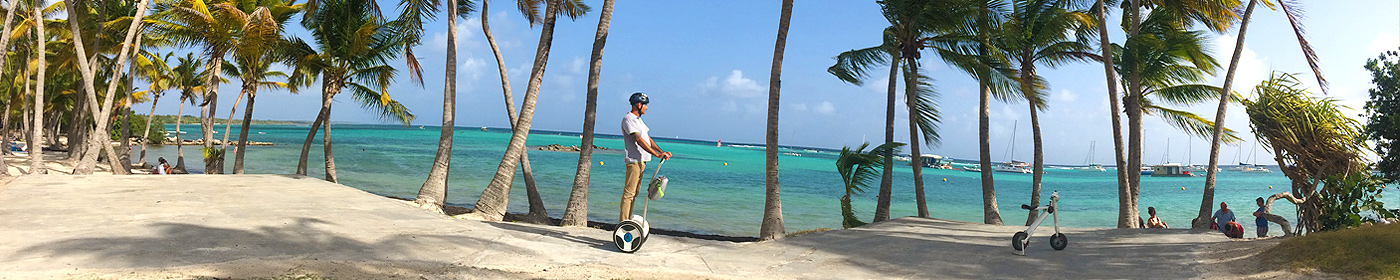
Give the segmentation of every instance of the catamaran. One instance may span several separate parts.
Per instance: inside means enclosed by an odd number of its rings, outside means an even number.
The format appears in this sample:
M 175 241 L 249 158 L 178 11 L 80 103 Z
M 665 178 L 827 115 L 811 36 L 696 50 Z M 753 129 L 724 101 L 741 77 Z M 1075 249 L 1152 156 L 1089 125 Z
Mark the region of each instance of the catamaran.
M 1084 162 L 1088 166 L 1074 168 L 1074 170 L 1081 171 L 1091 171 L 1102 172 L 1107 170 L 1101 164 L 1093 163 L 1089 163 L 1092 161 L 1094 154 L 1096 141 L 1091 141 L 1090 151 Z
M 996 165 L 993 171 L 1001 172 L 1020 173 L 1024 173 L 1028 174 L 1032 172 L 1030 164 L 1012 159 L 1008 162 L 1004 162 Z M 1016 134 L 1016 128 L 1018 124 L 1014 122 L 1013 125 L 1013 136 L 1008 147 L 1010 152 L 1005 155 L 1008 159 L 1014 157 Z

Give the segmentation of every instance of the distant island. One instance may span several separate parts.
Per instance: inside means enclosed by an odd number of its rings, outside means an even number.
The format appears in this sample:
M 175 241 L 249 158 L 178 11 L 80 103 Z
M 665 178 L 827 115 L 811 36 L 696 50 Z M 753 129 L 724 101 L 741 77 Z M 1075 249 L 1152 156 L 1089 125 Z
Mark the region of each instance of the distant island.
M 311 125 L 313 121 L 281 120 L 261 120 L 253 119 L 250 124 L 259 125 Z M 155 115 L 154 121 L 158 123 L 169 124 L 174 124 L 176 120 L 176 116 L 172 115 Z M 188 115 L 180 116 L 182 124 L 199 124 L 199 117 Z M 227 123 L 228 119 L 223 119 L 215 118 L 214 121 L 215 124 L 223 125 Z M 242 119 L 235 119 L 233 124 L 237 125 L 242 123 Z

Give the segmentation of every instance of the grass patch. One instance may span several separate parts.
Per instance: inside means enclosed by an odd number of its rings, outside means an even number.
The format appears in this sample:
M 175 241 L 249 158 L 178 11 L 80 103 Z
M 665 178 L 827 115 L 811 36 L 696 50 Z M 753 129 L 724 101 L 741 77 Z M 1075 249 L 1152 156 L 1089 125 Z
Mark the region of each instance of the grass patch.
M 1286 268 L 1315 269 L 1326 272 L 1380 279 L 1400 279 L 1400 249 L 1400 223 L 1389 225 L 1378 225 L 1328 232 L 1313 233 L 1305 236 L 1290 238 L 1265 252 L 1265 256 Z
M 830 231 L 834 229 L 828 228 L 815 228 L 817 229 L 812 229 L 799 231 L 791 233 L 785 235 L 785 237 L 790 237 L 797 236 L 805 234 L 821 232 Z

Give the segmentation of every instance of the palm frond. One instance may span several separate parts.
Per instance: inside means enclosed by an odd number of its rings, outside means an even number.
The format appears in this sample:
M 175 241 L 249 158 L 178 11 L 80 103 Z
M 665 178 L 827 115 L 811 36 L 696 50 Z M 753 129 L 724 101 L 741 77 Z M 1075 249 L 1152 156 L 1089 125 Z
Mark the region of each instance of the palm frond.
M 1300 4 L 1295 0 L 1277 0 L 1287 16 L 1304 56 L 1316 78 L 1319 86 L 1324 94 L 1328 94 L 1328 82 L 1324 77 L 1320 69 L 1318 56 L 1307 39 L 1306 30 L 1301 21 L 1303 15 L 1303 11 Z
M 1148 114 L 1155 114 L 1162 118 L 1170 124 L 1192 135 L 1208 140 L 1213 136 L 1215 123 L 1202 117 L 1193 113 L 1161 107 L 1153 105 L 1144 106 L 1144 112 Z M 1233 129 L 1225 128 L 1222 138 L 1223 143 L 1234 144 L 1242 140 Z
M 1189 84 L 1181 85 L 1171 86 L 1151 91 L 1150 95 L 1155 97 L 1159 100 L 1175 105 L 1192 105 L 1204 102 L 1214 101 L 1218 100 L 1221 88 L 1216 86 L 1201 84 Z
M 867 48 L 843 52 L 834 58 L 837 63 L 828 68 L 827 72 L 835 76 L 842 81 L 859 86 L 863 84 L 865 79 L 868 77 L 870 69 L 880 65 L 886 65 L 890 60 L 892 55 L 889 49 L 885 46 L 877 46 Z
M 925 142 L 930 146 L 936 147 L 941 144 L 941 137 L 939 133 L 939 127 L 941 123 L 941 114 L 937 100 L 940 95 L 935 89 L 933 83 L 933 79 L 927 75 L 919 74 L 915 80 L 914 84 L 916 85 L 914 96 L 906 96 L 906 104 L 910 105 L 909 112 L 914 115 L 914 120 L 918 127 Z M 906 70 L 906 77 L 910 72 Z
M 386 120 L 393 120 L 406 126 L 410 124 L 415 117 L 409 110 L 400 103 L 392 99 L 386 91 L 376 91 L 363 85 L 356 83 L 347 83 L 346 85 L 350 91 L 352 98 L 364 108 L 376 113 L 379 118 Z

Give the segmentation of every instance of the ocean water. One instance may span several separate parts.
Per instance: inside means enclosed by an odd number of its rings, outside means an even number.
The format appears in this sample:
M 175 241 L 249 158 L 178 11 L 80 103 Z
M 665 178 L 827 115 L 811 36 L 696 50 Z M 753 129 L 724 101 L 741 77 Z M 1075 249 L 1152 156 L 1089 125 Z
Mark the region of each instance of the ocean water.
M 761 146 L 726 143 L 718 148 L 713 142 L 658 138 L 660 146 L 676 155 L 659 172 L 670 179 L 665 198 L 650 203 L 649 221 L 658 228 L 735 236 L 757 236 L 764 202 L 764 152 Z M 375 194 L 413 198 L 426 178 L 436 150 L 440 130 L 436 127 L 336 124 L 331 129 L 339 183 Z M 787 231 L 840 227 L 839 198 L 844 192 L 843 183 L 834 166 L 835 152 L 808 148 L 784 148 L 780 160 L 780 184 L 784 219 Z M 1115 227 L 1118 204 L 1114 173 L 1048 169 L 1042 184 L 1042 204 L 1052 191 L 1060 191 L 1061 225 L 1072 227 Z M 448 187 L 448 204 L 471 206 L 495 173 L 510 137 L 508 129 L 457 128 Z M 983 221 L 980 175 L 975 172 L 924 168 L 923 173 L 929 210 L 932 217 L 973 222 Z M 1168 178 L 1143 176 L 1139 203 L 1145 219 L 1147 206 L 1156 207 L 1160 218 L 1174 228 L 1188 227 L 1199 208 L 1204 177 Z M 247 174 L 293 174 L 309 126 L 257 125 L 250 128 L 250 141 L 273 142 L 274 146 L 249 146 L 245 161 Z M 594 150 L 589 193 L 589 220 L 616 222 L 624 169 L 621 138 L 599 135 L 594 144 L 611 150 Z M 1245 173 L 1225 171 L 1217 178 L 1215 202 L 1227 201 L 1249 236 L 1253 234 L 1254 198 L 1288 190 L 1289 180 L 1275 169 L 1273 173 Z M 529 157 L 537 185 L 551 217 L 560 217 L 570 194 L 579 153 L 530 150 Z M 1030 201 L 1030 174 L 995 173 L 998 208 L 1005 224 L 1023 224 L 1028 213 L 1019 206 Z M 891 217 L 916 216 L 911 169 L 906 164 L 895 169 Z M 527 145 L 578 145 L 581 139 L 573 133 L 539 131 L 529 135 Z M 867 221 L 872 217 L 878 190 L 878 185 L 852 201 L 858 216 Z M 309 154 L 309 177 L 324 178 L 321 141 L 318 135 Z M 508 211 L 527 211 L 524 184 L 517 171 Z M 150 163 L 163 156 L 174 164 L 176 145 L 152 146 L 146 155 Z M 193 173 L 202 168 L 198 146 L 185 148 L 186 162 Z M 1275 203 L 1272 212 L 1294 221 L 1295 206 L 1283 202 Z M 199 125 L 183 125 L 184 139 L 199 138 Z M 647 181 L 658 164 L 648 164 Z M 1269 234 L 1282 235 L 1275 224 Z M 232 172 L 231 153 L 225 171 Z M 636 214 L 640 214 L 642 199 L 638 198 Z M 214 138 L 223 138 L 222 125 Z M 167 131 L 174 133 L 175 125 L 167 125 Z

